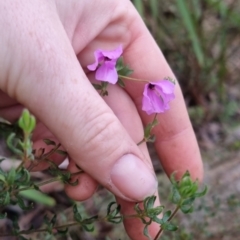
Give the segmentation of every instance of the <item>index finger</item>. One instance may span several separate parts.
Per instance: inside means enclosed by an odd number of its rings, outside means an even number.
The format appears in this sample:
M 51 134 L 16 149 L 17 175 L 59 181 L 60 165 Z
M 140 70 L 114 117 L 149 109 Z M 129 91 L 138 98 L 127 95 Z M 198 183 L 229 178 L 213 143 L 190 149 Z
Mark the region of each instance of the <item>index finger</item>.
M 158 114 L 158 118 L 159 124 L 154 128 L 153 132 L 156 136 L 155 147 L 158 154 L 161 160 L 162 165 L 167 174 L 169 175 L 175 171 L 178 178 L 183 175 L 186 170 L 189 170 L 193 179 L 197 179 L 201 180 L 203 176 L 203 169 L 201 157 L 198 145 L 196 139 L 187 111 L 181 90 L 179 84 L 176 82 L 175 91 L 175 98 L 170 104 L 170 110 L 162 114 Z M 124 60 L 135 72 L 131 75 L 135 78 L 144 79 L 151 81 L 161 80 L 167 77 L 175 78 L 174 74 L 163 55 L 161 51 L 151 36 L 139 15 L 136 12 L 136 20 L 129 27 L 132 34 L 132 40 L 130 45 L 124 50 Z M 134 101 L 137 107 L 144 124 L 150 123 L 153 119 L 154 115 L 148 115 L 142 111 L 142 100 L 144 84 L 135 82 L 125 81 L 126 85 L 126 90 Z M 134 8 L 132 11 L 136 11 Z

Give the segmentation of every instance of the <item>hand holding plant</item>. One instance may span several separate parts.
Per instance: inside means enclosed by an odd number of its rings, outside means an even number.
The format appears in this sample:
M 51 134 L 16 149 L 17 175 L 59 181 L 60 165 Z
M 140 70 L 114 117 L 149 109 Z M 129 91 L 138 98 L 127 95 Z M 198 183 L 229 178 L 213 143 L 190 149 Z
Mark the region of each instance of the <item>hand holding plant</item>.
M 134 72 L 130 77 L 134 79 L 141 79 L 149 81 L 162 80 L 166 77 L 174 78 L 173 73 L 131 3 L 126 0 L 119 2 L 102 1 L 96 5 L 96 1 L 66 2 L 48 2 L 36 1 L 30 5 L 24 2 L 19 7 L 17 1 L 1 2 L 0 27 L 2 32 L 0 58 L 1 67 L 0 78 L 0 115 L 12 123 L 18 119 L 23 107 L 28 108 L 38 119 L 36 127 L 32 137 L 33 149 L 45 148 L 46 153 L 50 151 L 51 147 L 44 144 L 42 140 L 46 138 L 61 144 L 68 153 L 70 161 L 68 170 L 72 173 L 77 173 L 76 163 L 85 172 L 78 176 L 74 176 L 73 181 L 78 180 L 79 184 L 75 186 L 66 185 L 66 191 L 71 198 L 81 200 L 91 197 L 99 183 L 113 192 L 121 201 L 121 210 L 123 215 L 128 215 L 129 209 L 132 204 L 128 201 L 140 201 L 155 193 L 157 184 L 154 175 L 145 143 L 139 146 L 135 145 L 145 137 L 148 139 L 150 132 L 156 136 L 155 145 L 163 166 L 168 175 L 176 171 L 176 176 L 178 180 L 188 168 L 193 179 L 202 179 L 202 165 L 197 143 L 187 113 L 179 85 L 175 87 L 175 99 L 170 105 L 171 110 L 158 117 L 159 124 L 151 131 L 153 125 L 149 126 L 145 136 L 142 126 L 142 121 L 145 126 L 153 122 L 154 117 L 142 111 L 142 96 L 145 83 L 123 80 L 125 84 L 124 90 L 114 84 L 103 88 L 103 92 L 109 91 L 109 96 L 102 98 L 96 92 L 89 81 L 95 79 L 95 75 L 86 67 L 93 63 L 93 52 L 98 49 L 112 50 L 121 44 L 123 49 L 123 55 L 124 61 Z M 98 62 L 105 64 L 99 74 L 104 75 L 104 69 L 113 69 L 110 76 L 114 75 L 116 56 L 104 56 L 111 60 L 101 59 L 97 56 Z M 140 239 L 135 229 L 144 229 L 144 225 L 140 221 L 133 227 L 129 221 L 125 228 L 132 239 Z M 155 97 L 154 93 L 166 93 L 166 88 L 156 86 L 152 94 L 146 94 L 151 100 Z M 64 156 L 54 153 L 50 157 L 57 164 L 64 160 Z M 151 232 L 156 233 L 159 229 L 158 224 L 151 224 Z M 43 164 L 40 168 L 47 168 L 48 164 Z M 168 104 L 164 104 L 160 109 L 165 109 Z

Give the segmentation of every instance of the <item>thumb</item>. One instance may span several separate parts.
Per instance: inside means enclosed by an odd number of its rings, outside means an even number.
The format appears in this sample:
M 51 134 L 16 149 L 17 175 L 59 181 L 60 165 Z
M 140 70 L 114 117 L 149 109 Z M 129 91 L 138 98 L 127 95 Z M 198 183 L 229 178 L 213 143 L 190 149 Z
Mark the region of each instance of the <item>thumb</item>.
M 118 196 L 127 200 L 139 201 L 156 192 L 157 184 L 154 174 L 136 145 L 111 110 L 93 88 L 80 66 L 70 42 L 57 15 L 46 2 L 42 3 L 36 1 L 28 5 L 22 4 L 17 8 L 0 19 L 0 29 L 4 29 L 4 25 L 10 27 L 11 36 L 1 38 L 0 43 L 4 50 L 0 51 L 0 63 L 2 70 L 0 74 L 0 88 L 9 95 L 28 108 L 37 118 L 43 122 L 58 139 L 67 151 L 69 156 L 73 160 L 86 172 L 111 191 Z M 12 18 L 16 19 L 13 26 Z M 14 44 L 18 38 L 18 45 Z M 30 10 L 25 14 L 26 9 Z

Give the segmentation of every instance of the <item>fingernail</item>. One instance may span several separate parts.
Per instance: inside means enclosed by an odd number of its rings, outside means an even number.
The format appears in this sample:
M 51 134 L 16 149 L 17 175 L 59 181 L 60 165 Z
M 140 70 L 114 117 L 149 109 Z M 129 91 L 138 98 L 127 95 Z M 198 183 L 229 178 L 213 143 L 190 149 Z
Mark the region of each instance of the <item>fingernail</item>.
M 123 195 L 129 199 L 136 201 L 141 201 L 148 196 L 153 195 L 156 191 L 158 183 L 155 176 L 143 161 L 131 154 L 126 154 L 117 161 L 114 166 L 111 172 L 111 179 L 113 184 Z

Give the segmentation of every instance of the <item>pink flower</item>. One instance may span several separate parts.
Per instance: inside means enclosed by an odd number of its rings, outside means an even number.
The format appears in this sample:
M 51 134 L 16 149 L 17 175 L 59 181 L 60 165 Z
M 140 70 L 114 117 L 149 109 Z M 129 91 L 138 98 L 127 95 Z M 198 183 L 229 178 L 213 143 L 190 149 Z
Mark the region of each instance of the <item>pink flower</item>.
M 118 76 L 116 68 L 116 63 L 118 59 L 122 54 L 123 50 L 122 51 L 122 46 L 120 46 L 114 50 L 110 51 L 96 50 L 94 53 L 95 58 L 95 62 L 92 64 L 87 66 L 88 70 L 95 71 L 96 69 L 96 73 L 95 77 L 97 81 L 98 80 L 108 82 L 114 84 L 118 81 Z
M 151 82 L 145 85 L 144 91 L 143 94 L 142 106 L 142 110 L 147 112 L 148 116 L 149 115 L 153 113 L 162 113 L 169 109 L 169 102 L 175 98 L 174 91 L 174 83 L 168 80 L 162 80 L 158 82 Z

